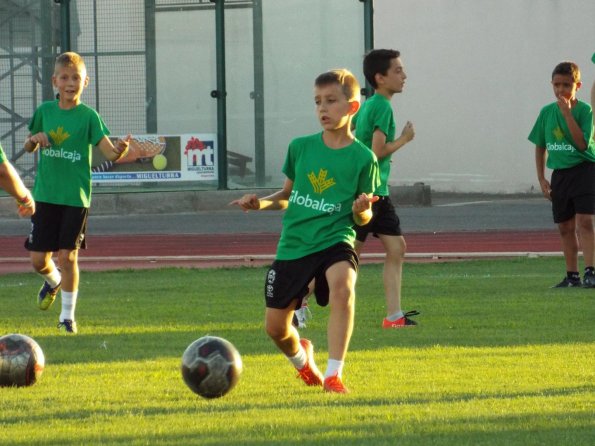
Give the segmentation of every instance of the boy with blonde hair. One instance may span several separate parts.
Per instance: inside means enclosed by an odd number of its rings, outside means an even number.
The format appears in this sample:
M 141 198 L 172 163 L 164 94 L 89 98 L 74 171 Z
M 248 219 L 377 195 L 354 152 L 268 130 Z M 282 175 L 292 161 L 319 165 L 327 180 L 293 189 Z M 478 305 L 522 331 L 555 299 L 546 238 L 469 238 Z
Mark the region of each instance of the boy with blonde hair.
M 57 328 L 68 333 L 77 333 L 77 325 L 74 317 L 79 285 L 78 250 L 86 247 L 85 236 L 88 212 L 91 201 L 91 150 L 93 145 L 97 146 L 108 160 L 114 161 L 125 155 L 131 135 L 123 140 L 119 139 L 115 147 L 108 137 L 109 131 L 99 114 L 92 108 L 81 102 L 81 95 L 89 82 L 85 64 L 81 56 L 73 52 L 67 52 L 57 56 L 52 82 L 58 93 L 58 99 L 40 104 L 29 123 L 30 133 L 24 144 L 24 150 L 28 152 L 39 151 L 39 163 L 33 191 L 38 211 L 31 217 L 32 229 L 24 246 L 29 250 L 33 268 L 45 279 L 37 297 L 39 308 L 46 311 L 53 303 L 61 288 L 62 309 Z M 51 257 L 57 251 L 58 269 Z
M 589 104 L 578 100 L 575 95 L 582 85 L 579 68 L 575 63 L 566 61 L 557 65 L 552 72 L 551 81 L 556 101 L 542 108 L 528 139 L 535 144 L 535 159 L 537 176 L 543 195 L 552 202 L 553 218 L 559 229 L 566 266 L 566 276 L 554 288 L 582 287 L 591 288 L 595 287 L 595 237 L 593 224 L 595 211 L 595 142 L 593 138 L 593 113 Z M 578 262 L 579 243 L 582 247 L 585 269 L 582 283 L 579 273 Z M 545 177 L 545 166 L 553 170 L 550 183 Z
M 321 133 L 297 138 L 290 143 L 283 170 L 287 178 L 281 190 L 263 198 L 248 194 L 231 203 L 245 210 L 285 210 L 282 231 L 275 260 L 266 275 L 265 290 L 266 311 L 265 316 L 265 331 L 298 371 L 298 375 L 308 386 L 321 386 L 328 392 L 347 393 L 342 377 L 344 362 L 353 328 L 356 278 L 359 259 L 353 248 L 355 234 L 353 224 L 365 225 L 371 217 L 371 205 L 377 199 L 372 194 L 378 184 L 378 166 L 374 154 L 351 134 L 351 119 L 360 106 L 360 87 L 355 77 L 349 71 L 342 69 L 329 71 L 318 76 L 315 81 L 314 95 L 317 117 L 323 129 Z M 294 312 L 308 293 L 308 284 L 315 279 L 314 293 L 318 304 L 324 306 L 330 303 L 330 314 L 328 324 L 328 363 L 324 377 L 314 362 L 312 342 L 301 338 L 291 322 Z

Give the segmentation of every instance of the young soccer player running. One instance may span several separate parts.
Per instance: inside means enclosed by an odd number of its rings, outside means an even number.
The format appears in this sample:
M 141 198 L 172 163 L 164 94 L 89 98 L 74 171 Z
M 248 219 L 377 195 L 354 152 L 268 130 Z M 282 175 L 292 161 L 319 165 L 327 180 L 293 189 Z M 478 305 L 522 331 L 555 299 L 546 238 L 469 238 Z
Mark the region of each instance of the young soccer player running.
M 29 250 L 33 268 L 45 279 L 37 297 L 39 308 L 46 311 L 52 305 L 60 288 L 62 308 L 59 318 L 58 328 L 68 333 L 76 333 L 75 310 L 78 294 L 79 279 L 78 250 L 86 246 L 85 236 L 88 211 L 91 201 L 91 148 L 96 144 L 107 159 L 114 161 L 125 155 L 128 148 L 130 135 L 123 140 L 119 139 L 115 147 L 108 137 L 109 131 L 99 114 L 93 109 L 81 102 L 81 94 L 89 82 L 85 64 L 81 56 L 73 52 L 67 52 L 57 56 L 52 82 L 59 95 L 59 99 L 46 102 L 38 107 L 29 123 L 30 133 L 24 144 L 24 149 L 28 152 L 39 150 L 39 163 L 33 191 L 38 210 L 32 217 L 32 229 L 24 246 Z M 57 251 L 58 269 L 51 257 Z
M 261 199 L 250 193 L 230 203 L 246 210 L 286 210 L 283 219 L 283 227 L 275 259 L 266 276 L 265 285 L 265 331 L 298 371 L 298 375 L 308 386 L 323 386 L 327 392 L 348 393 L 342 379 L 344 362 L 353 328 L 356 274 L 358 266 L 358 258 L 353 248 L 354 234 L 353 223 L 365 225 L 371 217 L 371 205 L 377 199 L 372 194 L 379 183 L 377 162 L 373 153 L 353 137 L 350 129 L 352 117 L 360 106 L 360 87 L 355 77 L 347 70 L 341 69 L 320 74 L 315 81 L 314 96 L 317 116 L 323 131 L 319 133 L 294 139 L 290 144 L 283 168 L 286 179 L 281 190 Z M 312 343 L 306 339 L 301 339 L 291 321 L 304 296 L 308 293 L 308 284 L 315 278 L 315 294 L 317 303 L 322 306 L 331 305 L 327 331 L 329 358 L 324 377 L 315 364 Z
M 542 192 L 547 199 L 552 201 L 553 221 L 558 225 L 566 267 L 566 276 L 553 288 L 581 287 L 595 288 L 595 237 L 593 224 L 595 211 L 595 142 L 593 138 L 593 113 L 589 104 L 578 100 L 575 95 L 581 84 L 579 67 L 574 62 L 562 62 L 553 69 L 551 81 L 556 101 L 542 108 L 528 139 L 535 144 L 535 157 L 537 176 Z M 579 273 L 578 260 L 579 244 L 582 248 L 585 267 L 582 283 Z M 553 170 L 550 183 L 545 177 L 545 166 Z
M 17 172 L 10 162 L 8 161 L 1 145 L 0 146 L 0 187 L 13 197 L 16 201 L 18 214 L 22 217 L 28 217 L 35 213 L 35 203 L 29 190 L 23 183 Z
M 373 150 L 378 159 L 380 170 L 381 185 L 374 193 L 381 198 L 373 205 L 373 218 L 367 226 L 356 226 L 356 238 L 355 247 L 357 254 L 361 253 L 368 234 L 378 237 L 382 243 L 386 254 L 383 273 L 386 307 L 386 316 L 381 323 L 383 328 L 396 328 L 411 327 L 418 324 L 409 317 L 419 314 L 416 310 L 403 313 L 401 306 L 402 269 L 406 250 L 406 243 L 401 230 L 399 218 L 389 196 L 389 181 L 393 154 L 414 138 L 415 132 L 412 122 L 406 123 L 399 137 L 395 139 L 395 120 L 390 100 L 396 94 L 402 92 L 407 77 L 398 51 L 389 49 L 375 49 L 366 54 L 363 61 L 363 70 L 366 78 L 375 91 L 374 95 L 365 101 L 354 120 L 355 132 L 357 138 Z

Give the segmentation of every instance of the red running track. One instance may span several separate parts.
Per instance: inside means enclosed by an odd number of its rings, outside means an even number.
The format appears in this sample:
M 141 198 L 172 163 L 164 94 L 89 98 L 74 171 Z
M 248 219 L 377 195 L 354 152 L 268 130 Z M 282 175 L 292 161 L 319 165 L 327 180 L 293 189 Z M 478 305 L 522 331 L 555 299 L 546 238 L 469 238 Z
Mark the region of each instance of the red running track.
M 116 235 L 91 236 L 88 241 L 88 249 L 80 251 L 79 262 L 82 270 L 106 270 L 124 268 L 150 268 L 170 266 L 193 267 L 201 268 L 226 266 L 259 265 L 270 263 L 274 255 L 279 234 L 261 233 L 239 234 L 198 234 Z M 499 231 L 412 233 L 406 235 L 408 261 L 421 260 L 426 261 L 480 257 L 512 257 L 521 255 L 561 253 L 558 231 L 541 231 Z M 0 236 L 0 274 L 31 271 L 27 251 L 23 248 L 24 236 Z M 369 238 L 362 257 L 364 262 L 382 261 L 382 245 L 378 239 Z

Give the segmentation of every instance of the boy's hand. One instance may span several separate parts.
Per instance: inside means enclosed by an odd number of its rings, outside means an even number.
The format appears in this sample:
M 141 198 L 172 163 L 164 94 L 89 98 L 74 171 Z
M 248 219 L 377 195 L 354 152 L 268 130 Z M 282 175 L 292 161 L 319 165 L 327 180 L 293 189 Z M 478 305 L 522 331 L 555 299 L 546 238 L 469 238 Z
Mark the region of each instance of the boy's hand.
M 551 201 L 552 201 L 551 192 L 551 186 L 549 182 L 545 179 L 543 179 L 539 181 L 541 190 L 545 198 Z
M 17 201 L 17 212 L 20 217 L 29 217 L 35 213 L 35 202 L 33 199 L 29 190 L 27 190 L 26 196 L 22 198 Z
M 403 138 L 408 142 L 414 139 L 415 134 L 415 130 L 413 124 L 409 121 L 407 121 L 402 131 L 401 136 Z
M 564 96 L 560 95 L 557 102 L 559 108 L 561 112 L 564 116 L 568 116 L 571 112 L 572 107 L 574 106 L 577 100 L 575 98 L 574 100 L 565 98 Z
M 362 193 L 354 201 L 352 207 L 352 212 L 355 214 L 360 214 L 372 208 L 372 203 L 373 203 L 379 200 L 379 196 L 376 196 L 372 194 L 368 194 Z
M 129 144 L 132 137 L 130 133 L 123 139 L 118 139 L 115 146 L 114 147 L 114 151 L 117 155 L 117 159 L 119 159 L 125 156 L 128 151 L 129 147 Z
M 229 203 L 229 205 L 236 205 L 242 208 L 246 213 L 250 210 L 260 210 L 260 201 L 258 197 L 254 194 L 247 194 L 242 197 Z
M 51 146 L 51 143 L 48 136 L 43 132 L 38 133 L 30 136 L 26 139 L 25 143 L 29 142 L 32 146 L 32 150 L 34 150 L 38 147 L 47 147 Z

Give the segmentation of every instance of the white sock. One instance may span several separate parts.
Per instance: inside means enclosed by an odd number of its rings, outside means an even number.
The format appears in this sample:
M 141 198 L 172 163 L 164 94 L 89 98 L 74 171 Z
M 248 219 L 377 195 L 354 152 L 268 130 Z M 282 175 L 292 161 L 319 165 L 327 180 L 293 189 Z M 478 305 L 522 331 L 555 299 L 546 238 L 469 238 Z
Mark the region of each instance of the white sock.
M 341 361 L 332 359 L 328 359 L 327 366 L 327 368 L 324 376 L 325 378 L 336 375 L 341 379 L 344 362 L 345 361 Z
M 49 285 L 53 288 L 55 288 L 61 281 L 61 276 L 60 272 L 55 266 L 51 273 L 45 274 L 40 274 Z
M 405 316 L 404 315 L 404 314 L 402 310 L 389 316 L 386 318 L 390 321 L 393 322 Z
M 78 295 L 78 290 L 71 292 L 61 291 L 61 302 L 62 308 L 59 319 L 61 323 L 66 319 L 74 321 L 75 320 L 74 316 L 75 312 L 76 303 Z
M 293 357 L 287 356 L 287 357 L 292 364 L 293 364 L 296 369 L 300 370 L 305 366 L 307 361 L 307 357 L 306 353 L 304 349 L 300 343 L 298 353 L 294 356 Z

